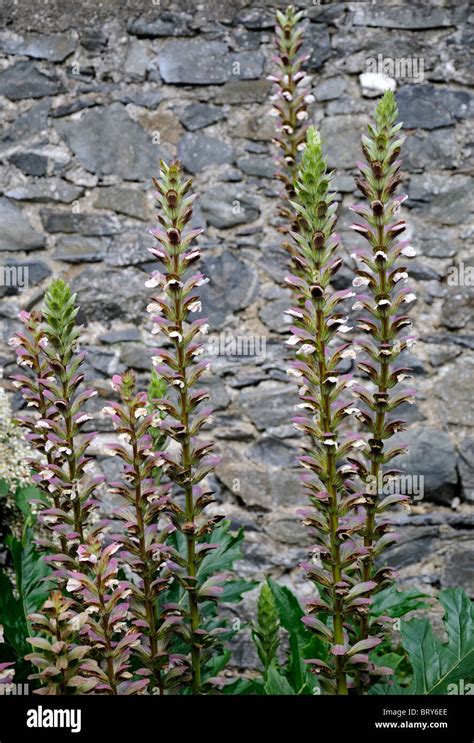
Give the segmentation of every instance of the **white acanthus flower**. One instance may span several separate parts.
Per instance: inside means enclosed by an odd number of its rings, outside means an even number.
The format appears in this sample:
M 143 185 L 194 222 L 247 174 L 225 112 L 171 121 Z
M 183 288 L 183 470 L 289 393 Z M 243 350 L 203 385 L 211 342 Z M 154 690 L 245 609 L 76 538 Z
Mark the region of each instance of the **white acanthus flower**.
M 145 282 L 145 286 L 148 288 L 155 288 L 161 285 L 162 279 L 162 278 L 161 274 L 157 273 L 153 273 L 149 279 Z
M 314 353 L 316 349 L 315 348 L 312 344 L 306 343 L 305 343 L 298 349 L 298 353 L 305 355 L 308 354 Z
M 356 358 L 356 354 L 355 350 L 351 348 L 347 348 L 340 353 L 340 358 L 343 359 L 349 358 L 354 359 Z
M 352 284 L 355 287 L 367 286 L 370 284 L 370 280 L 368 277 L 358 276 L 353 279 Z
M 202 308 L 202 304 L 200 300 L 195 300 L 197 301 L 191 302 L 188 306 L 188 310 L 193 313 L 196 312 L 200 312 Z
M 393 282 L 396 283 L 401 280 L 407 281 L 408 277 L 408 273 L 404 271 L 402 271 L 394 274 L 393 278 Z
M 157 313 L 162 311 L 161 305 L 156 302 L 152 302 L 148 304 L 146 309 L 148 313 Z

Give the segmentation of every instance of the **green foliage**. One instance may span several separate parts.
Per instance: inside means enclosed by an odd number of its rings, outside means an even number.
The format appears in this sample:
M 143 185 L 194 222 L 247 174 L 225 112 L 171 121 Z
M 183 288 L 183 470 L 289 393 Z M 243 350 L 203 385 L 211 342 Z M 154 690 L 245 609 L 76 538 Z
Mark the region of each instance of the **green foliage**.
M 280 585 L 269 577 L 267 581 L 262 587 L 258 607 L 258 617 L 257 626 L 254 625 L 252 635 L 261 661 L 265 670 L 263 679 L 252 687 L 248 686 L 246 690 L 238 693 L 280 694 L 304 695 L 317 693 L 319 689 L 317 682 L 304 660 L 306 658 L 326 658 L 328 653 L 328 645 L 306 629 L 302 621 L 305 613 L 296 596 L 286 587 Z M 284 667 L 276 663 L 276 656 L 281 640 L 280 628 L 287 634 L 289 650 Z
M 244 536 L 243 528 L 231 533 L 231 522 L 225 519 L 216 528 L 211 536 L 207 536 L 206 541 L 219 546 L 209 551 L 200 564 L 197 576 L 198 591 L 211 576 L 235 570 L 235 562 L 243 558 L 241 549 Z M 230 654 L 225 646 L 235 635 L 237 631 L 230 626 L 228 621 L 219 614 L 217 602 L 211 600 L 200 603 L 201 626 L 205 631 L 218 637 L 222 650 L 204 661 L 202 676 L 203 682 L 208 682 L 216 677 L 226 666 L 230 658 Z M 223 591 L 219 596 L 219 604 L 238 604 L 242 599 L 242 594 L 254 588 L 255 582 L 232 576 L 223 585 Z M 186 590 L 175 580 L 168 589 L 160 595 L 160 604 L 176 604 L 183 607 L 186 602 Z M 176 530 L 170 535 L 169 543 L 178 553 L 183 554 L 185 536 Z M 173 648 L 174 652 L 185 652 L 185 643 L 177 636 Z M 229 687 L 244 689 L 248 686 L 243 683 L 236 686 L 230 683 Z M 235 693 L 246 693 L 236 690 Z
M 72 294 L 69 285 L 61 279 L 54 279 L 49 285 L 45 295 L 43 306 L 43 316 L 45 321 L 44 330 L 46 336 L 53 346 L 63 359 L 66 365 L 74 353 L 76 343 L 79 339 L 80 331 L 75 322 L 80 307 L 75 306 L 76 294 Z
M 28 620 L 30 614 L 39 610 L 48 596 L 51 586 L 48 580 L 50 569 L 33 544 L 33 533 L 27 526 L 24 530 L 21 541 L 10 534 L 6 541 L 12 557 L 15 576 L 15 584 L 11 580 L 4 569 L 0 574 L 0 624 L 3 628 L 4 636 L 4 643 L 0 644 L 0 662 L 11 660 L 16 660 L 15 677 L 16 681 L 24 681 L 32 670 L 30 664 L 22 659 L 29 652 L 30 647 L 26 639 L 32 634 Z
M 402 621 L 400 631 L 402 644 L 412 669 L 412 677 L 410 683 L 404 686 L 398 679 L 393 685 L 376 685 L 370 692 L 374 694 L 400 694 L 441 695 L 451 693 L 450 685 L 458 684 L 462 679 L 464 683 L 474 682 L 474 605 L 462 588 L 451 588 L 440 592 L 438 599 L 444 610 L 443 622 L 447 637 L 447 641 L 442 641 L 435 635 L 428 619 L 412 619 L 408 621 Z
M 272 664 L 277 664 L 277 654 L 280 643 L 279 635 L 280 623 L 278 612 L 271 588 L 267 582 L 262 585 L 257 606 L 257 620 L 252 629 L 252 636 L 257 649 L 258 655 L 264 669 L 265 676 Z
M 416 609 L 423 608 L 426 604 L 427 596 L 415 589 L 409 589 L 401 590 L 397 589 L 395 585 L 392 584 L 374 595 L 371 606 L 371 614 L 375 616 L 387 615 L 393 618 L 399 618 Z
M 268 670 L 267 679 L 264 686 L 264 691 L 266 695 L 293 695 L 296 693 L 285 676 L 278 671 L 273 665 Z

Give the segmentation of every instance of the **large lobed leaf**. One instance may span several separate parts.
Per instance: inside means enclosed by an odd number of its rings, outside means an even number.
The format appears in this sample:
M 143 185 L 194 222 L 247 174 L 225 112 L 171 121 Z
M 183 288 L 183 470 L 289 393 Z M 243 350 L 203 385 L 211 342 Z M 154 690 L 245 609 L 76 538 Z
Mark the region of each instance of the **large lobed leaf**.
M 428 619 L 414 619 L 401 623 L 401 640 L 414 673 L 410 686 L 403 687 L 396 683 L 392 685 L 378 685 L 372 689 L 371 694 L 399 694 L 440 695 L 452 693 L 450 686 L 458 683 L 462 680 L 470 683 L 474 682 L 474 605 L 462 588 L 451 588 L 440 592 L 439 601 L 444 609 L 444 624 L 447 640 L 443 641 L 434 634 Z

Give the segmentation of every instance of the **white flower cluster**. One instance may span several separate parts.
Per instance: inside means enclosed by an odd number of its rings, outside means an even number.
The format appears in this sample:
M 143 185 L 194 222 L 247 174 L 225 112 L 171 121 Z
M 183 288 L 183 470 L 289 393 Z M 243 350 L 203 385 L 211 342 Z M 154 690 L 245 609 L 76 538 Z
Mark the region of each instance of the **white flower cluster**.
M 13 491 L 19 486 L 25 486 L 31 484 L 31 472 L 29 464 L 33 455 L 32 450 L 24 439 L 20 428 L 13 423 L 11 404 L 7 393 L 4 388 L 0 387 L 0 479 L 7 481 Z

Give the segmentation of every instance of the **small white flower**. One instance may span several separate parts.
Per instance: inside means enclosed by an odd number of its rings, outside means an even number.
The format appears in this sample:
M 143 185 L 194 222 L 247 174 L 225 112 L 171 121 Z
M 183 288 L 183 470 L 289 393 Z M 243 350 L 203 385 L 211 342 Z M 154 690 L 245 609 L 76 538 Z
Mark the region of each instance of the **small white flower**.
M 406 344 L 407 348 L 409 348 L 416 344 L 416 339 L 412 338 L 410 338 L 406 340 Z
M 182 340 L 182 335 L 179 331 L 175 330 L 174 330 L 169 333 L 169 337 L 172 338 L 177 338 L 178 342 L 181 342 Z
M 47 481 L 53 478 L 54 474 L 51 470 L 45 469 L 43 470 L 42 470 L 38 473 L 40 478 Z
M 209 332 L 209 325 L 210 324 L 206 323 L 202 325 L 201 324 L 200 331 L 202 335 L 207 335 Z
M 199 249 L 195 249 L 190 253 L 185 256 L 186 261 L 190 261 L 200 257 L 201 253 Z
M 304 344 L 299 348 L 298 353 L 305 354 L 309 354 L 314 353 L 316 349 L 313 345 L 309 344 Z
M 148 288 L 155 288 L 161 285 L 161 281 L 162 279 L 161 274 L 155 273 L 145 282 L 145 286 Z
M 184 388 L 184 382 L 180 379 L 176 379 L 172 381 L 173 386 L 177 387 L 181 389 Z
M 375 258 L 381 257 L 382 258 L 385 260 L 387 260 L 387 255 L 384 251 L 378 250 L 374 255 Z
M 379 299 L 377 303 L 378 306 L 383 306 L 387 305 L 390 306 L 391 304 L 390 300 L 388 299 Z
M 366 442 L 362 439 L 358 439 L 360 440 L 357 440 L 352 443 L 352 447 L 358 449 L 362 449 L 366 448 Z
M 39 346 L 43 349 L 45 349 L 48 345 L 48 339 L 46 336 L 42 336 L 38 343 Z
M 13 348 L 21 346 L 21 340 L 16 336 L 12 336 L 8 341 L 8 345 Z
M 312 94 L 308 94 L 304 96 L 304 101 L 309 104 L 314 103 L 315 101 L 315 96 Z
M 370 278 L 358 276 L 353 279 L 352 284 L 354 287 L 367 286 L 370 284 Z
M 358 310 L 363 309 L 364 306 L 362 302 L 360 301 L 356 301 L 352 306 L 352 310 Z
M 299 121 L 303 121 L 307 119 L 308 117 L 308 112 L 304 110 L 303 111 L 299 111 L 296 116 L 297 120 Z
M 410 303 L 416 300 L 416 296 L 414 293 L 410 293 L 406 295 L 405 295 L 403 299 L 404 302 L 409 303 Z
M 328 327 L 329 327 L 336 324 L 343 325 L 347 322 L 348 318 L 347 315 L 346 317 L 340 318 L 330 318 L 326 323 Z
M 299 318 L 303 318 L 304 317 L 303 313 L 299 310 L 295 309 L 292 308 L 292 309 L 287 310 L 283 313 L 285 314 Z
M 197 301 L 191 302 L 188 306 L 188 310 L 191 312 L 200 312 L 202 308 L 202 304 L 200 300 L 195 300 Z
M 342 359 L 349 358 L 354 359 L 356 358 L 356 354 L 355 350 L 351 348 L 346 349 L 340 353 L 340 358 Z
M 401 280 L 405 280 L 405 282 L 408 278 L 408 273 L 403 271 L 402 272 L 398 272 L 394 274 L 393 278 L 393 282 L 396 283 Z
M 154 302 L 152 302 L 148 304 L 146 309 L 148 313 L 162 312 L 161 311 L 161 307 L 158 303 Z
M 138 408 L 135 412 L 135 418 L 137 419 L 143 417 L 147 415 L 147 409 L 144 407 L 140 408 Z
M 51 427 L 48 421 L 41 419 L 42 420 L 38 420 L 35 425 L 35 428 L 39 428 L 50 429 Z
M 107 415 L 112 416 L 116 414 L 116 412 L 114 408 L 109 406 L 106 406 L 102 408 L 100 412 L 101 416 L 105 417 Z
M 298 336 L 292 335 L 289 339 L 285 341 L 285 344 L 290 346 L 294 346 L 301 342 L 301 340 Z
M 270 109 L 269 115 L 273 117 L 278 117 L 280 114 L 279 110 L 275 108 L 271 108 L 273 109 Z
M 346 333 L 352 330 L 352 326 L 342 325 L 338 328 L 338 332 L 342 333 Z
M 297 151 L 304 151 L 306 148 L 306 144 L 305 142 L 301 142 L 297 147 Z
M 67 583 L 66 585 L 66 589 L 68 592 L 72 592 L 76 591 L 80 589 L 82 585 L 80 581 L 76 580 L 77 579 L 70 578 Z
M 79 424 L 93 419 L 93 416 L 89 414 L 83 413 L 85 414 L 80 415 L 78 419 L 76 420 L 76 424 Z
M 401 253 L 402 254 L 407 257 L 412 257 L 416 256 L 416 250 L 411 246 L 404 246 L 406 247 L 402 248 Z
M 209 278 L 207 277 L 203 277 L 196 281 L 196 282 L 195 286 L 199 287 L 209 282 Z
M 327 439 L 323 441 L 323 443 L 324 445 L 330 447 L 335 446 L 333 447 L 337 448 L 337 442 L 333 439 Z
M 58 517 L 54 515 L 47 515 L 42 518 L 43 523 L 53 525 L 51 524 L 56 524 L 58 520 Z
M 288 376 L 292 376 L 296 378 L 299 378 L 303 376 L 303 373 L 298 369 L 291 368 L 287 370 L 286 373 Z

